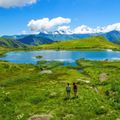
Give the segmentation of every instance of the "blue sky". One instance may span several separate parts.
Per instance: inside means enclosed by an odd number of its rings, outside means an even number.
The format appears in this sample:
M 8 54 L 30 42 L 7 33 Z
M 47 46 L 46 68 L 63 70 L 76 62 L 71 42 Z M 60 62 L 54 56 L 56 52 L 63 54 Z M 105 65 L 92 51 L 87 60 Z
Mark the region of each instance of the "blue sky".
M 83 24 L 91 27 L 104 26 L 115 23 L 120 23 L 120 11 L 119 7 L 120 3 L 120 0 L 39 0 L 35 2 L 37 3 L 21 6 L 15 6 L 14 4 L 6 8 L 5 5 L 0 4 L 0 34 L 18 34 L 22 32 L 23 31 L 30 31 L 27 25 L 32 19 L 36 20 L 38 19 L 47 18 L 51 19 L 59 17 L 68 18 L 72 19 L 71 20 L 71 23 L 69 23 L 72 29 Z M 13 0 L 13 2 L 15 1 L 17 0 Z M 9 0 L 5 0 L 7 1 Z

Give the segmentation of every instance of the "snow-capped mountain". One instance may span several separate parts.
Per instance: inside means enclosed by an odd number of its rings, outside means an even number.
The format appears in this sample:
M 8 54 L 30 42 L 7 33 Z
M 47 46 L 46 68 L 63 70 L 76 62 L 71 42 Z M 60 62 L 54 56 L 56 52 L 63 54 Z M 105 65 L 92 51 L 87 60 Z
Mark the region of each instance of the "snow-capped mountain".
M 47 32 L 40 32 L 39 34 L 27 35 L 20 35 L 6 36 L 2 36 L 3 38 L 7 38 L 14 39 L 26 44 L 30 45 L 43 44 L 50 43 L 58 41 L 68 40 L 80 38 L 84 38 L 94 36 L 103 36 L 110 41 L 114 43 L 120 44 L 120 31 L 119 31 L 113 30 L 115 31 L 112 31 L 104 33 L 100 32 L 101 33 L 94 33 L 78 34 L 68 34 L 64 31 Z

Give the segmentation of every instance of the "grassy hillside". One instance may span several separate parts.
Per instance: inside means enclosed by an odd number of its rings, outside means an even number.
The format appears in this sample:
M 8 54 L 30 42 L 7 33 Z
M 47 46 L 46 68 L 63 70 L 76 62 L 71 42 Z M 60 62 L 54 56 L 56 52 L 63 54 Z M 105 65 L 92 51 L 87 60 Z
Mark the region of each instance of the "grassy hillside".
M 52 120 L 116 120 L 120 119 L 120 79 L 119 81 L 120 75 L 120 62 L 96 61 L 90 61 L 80 60 L 76 62 L 79 64 L 78 68 L 66 67 L 61 66 L 59 63 L 55 62 L 48 63 L 44 62 L 39 62 L 36 66 L 32 65 L 20 64 L 14 64 L 0 61 L 0 120 L 27 120 L 29 117 L 34 115 L 49 114 L 52 116 Z M 73 91 L 71 94 L 71 98 L 67 100 L 65 90 L 66 84 L 68 81 L 71 85 L 74 80 L 78 86 L 78 98 L 73 98 Z M 52 71 L 48 74 L 43 74 L 42 69 Z M 101 78 L 100 79 L 101 74 L 106 74 Z M 80 69 L 82 71 L 77 71 Z
M 9 48 L 0 47 L 0 57 L 4 55 L 4 54 L 10 50 Z
M 93 37 L 81 39 L 70 40 L 66 41 L 58 42 L 51 44 L 42 45 L 35 47 L 39 49 L 39 48 L 42 49 L 59 49 L 57 50 L 62 49 L 70 50 L 68 49 L 83 50 L 94 50 L 109 49 L 120 49 L 120 46 L 110 42 L 103 37 L 99 36 L 95 37 Z
M 16 40 L 8 39 L 4 38 L 0 38 L 0 47 L 14 48 L 22 48 L 26 47 L 26 45 Z

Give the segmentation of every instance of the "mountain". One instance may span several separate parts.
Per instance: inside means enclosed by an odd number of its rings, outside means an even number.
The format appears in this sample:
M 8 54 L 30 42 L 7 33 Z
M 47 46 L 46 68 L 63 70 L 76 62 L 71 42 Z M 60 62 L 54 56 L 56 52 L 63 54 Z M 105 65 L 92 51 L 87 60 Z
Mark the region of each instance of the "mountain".
M 2 38 L 11 39 L 15 39 L 16 40 L 21 39 L 29 35 L 5 35 L 3 36 L 2 37 Z
M 57 31 L 57 33 L 56 34 L 50 33 L 46 34 L 44 33 L 40 33 L 36 36 L 40 37 L 44 37 L 50 39 L 54 41 L 60 41 L 73 39 L 80 38 L 84 38 L 89 37 L 92 35 L 90 34 L 63 34 L 65 33 L 62 34 Z
M 82 38 L 87 38 L 93 36 L 102 36 L 109 40 L 111 42 L 118 44 L 120 44 L 120 32 L 118 31 L 110 31 L 112 32 L 104 33 L 100 33 L 86 34 L 63 34 L 65 33 L 62 34 L 58 32 L 56 34 L 52 34 L 48 33 L 49 34 L 41 33 L 36 36 L 43 37 L 44 36 L 46 38 L 52 39 L 54 41 L 60 41 L 73 39 Z
M 86 38 L 94 36 L 102 36 L 109 40 L 111 42 L 118 44 L 120 44 L 120 32 L 118 31 L 113 31 L 106 33 L 101 33 L 85 34 L 65 34 L 64 32 L 60 31 L 56 31 L 53 33 L 42 33 L 30 35 L 18 35 L 8 36 L 6 35 L 1 37 L 8 39 L 13 39 L 19 41 L 24 44 L 30 45 L 34 45 L 45 44 L 52 43 L 58 41 L 70 40 L 75 39 L 82 38 Z
M 54 41 L 46 37 L 42 36 L 40 37 L 36 35 L 30 35 L 26 36 L 24 38 L 20 39 L 17 40 L 20 41 L 22 43 L 29 45 L 35 45 L 44 44 L 53 43 Z
M 102 35 L 110 41 L 117 44 L 120 44 L 120 32 L 118 31 L 113 31 L 109 32 Z
M 27 35 L 17 35 L 9 36 L 5 35 L 1 37 L 9 39 L 14 39 L 22 42 L 26 44 L 28 44 L 35 45 L 40 43 L 41 44 L 45 44 L 54 42 L 58 41 L 67 40 L 79 38 L 84 38 L 92 36 L 92 34 L 65 34 L 65 33 L 61 31 L 62 32 L 58 31 L 53 32 L 55 33 L 50 32 L 48 33 L 44 33 L 40 32 L 39 34 Z
M 8 36 L 6 35 L 2 36 L 2 38 L 16 40 L 24 44 L 31 45 L 37 45 L 42 44 L 46 44 L 54 42 L 53 40 L 48 37 L 45 36 L 45 33 L 44 35 L 42 34 L 41 36 L 33 34 L 31 35 L 18 35 Z
M 28 46 L 24 44 L 19 41 L 11 39 L 1 38 L 0 39 L 0 47 L 14 48 L 22 48 Z
M 36 48 L 41 49 L 58 49 L 56 50 L 63 49 L 67 50 L 71 49 L 74 50 L 72 49 L 79 50 L 94 50 L 109 49 L 113 49 L 115 50 L 120 49 L 120 46 L 109 41 L 103 37 L 101 36 L 93 36 L 95 37 L 91 37 L 82 39 L 78 39 L 63 41 L 56 42 L 52 44 L 41 45 L 36 47 Z

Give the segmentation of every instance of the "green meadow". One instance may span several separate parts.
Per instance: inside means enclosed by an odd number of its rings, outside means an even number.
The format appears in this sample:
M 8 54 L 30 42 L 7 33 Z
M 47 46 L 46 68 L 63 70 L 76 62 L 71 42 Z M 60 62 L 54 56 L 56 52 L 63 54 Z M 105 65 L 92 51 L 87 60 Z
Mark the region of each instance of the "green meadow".
M 109 60 L 101 61 L 92 61 L 81 59 L 76 61 L 77 65 L 76 67 L 68 66 L 64 66 L 63 63 L 52 61 L 53 62 L 39 61 L 36 65 L 30 64 L 17 64 L 4 61 L 0 61 L 0 120 L 28 120 L 29 117 L 36 115 L 43 115 L 44 118 L 46 114 L 49 119 L 45 118 L 40 120 L 120 120 L 120 61 L 107 61 Z M 55 49 L 59 50 L 64 49 L 69 50 L 99 50 L 108 49 L 119 50 L 120 47 L 117 45 L 109 42 L 102 37 L 92 37 L 88 39 L 88 38 L 80 40 L 74 40 L 68 41 L 58 42 L 51 44 L 32 47 L 22 49 L 6 48 L 1 47 L 0 52 L 1 58 L 7 52 L 11 51 L 22 50 L 50 49 Z M 78 97 L 74 97 L 72 90 L 71 97 L 67 99 L 66 92 L 66 86 L 68 82 L 72 86 L 73 82 L 76 82 L 78 86 Z M 41 58 L 43 56 L 36 56 L 37 58 Z
M 27 64 L 15 64 L 2 61 L 0 63 L 0 120 L 27 120 L 31 116 L 37 114 L 39 115 L 44 114 L 48 114 L 52 115 L 51 120 L 116 120 L 120 119 L 120 86 L 120 82 L 119 77 L 120 79 L 120 62 L 100 61 L 77 60 L 78 67 L 63 66 L 62 63 L 56 62 L 55 61 L 51 62 L 47 62 L 43 61 L 38 63 L 37 65 Z M 73 92 L 71 93 L 71 97 L 68 99 L 66 95 L 65 87 L 68 82 L 72 85 L 73 82 L 76 82 L 78 86 L 78 98 L 73 97 Z M 52 72 L 44 73 L 46 69 Z
M 41 45 L 33 47 L 35 49 L 51 49 L 62 50 L 60 49 L 67 50 L 100 50 L 109 49 L 116 50 L 120 50 L 120 46 L 109 41 L 103 37 L 101 36 L 95 36 L 97 37 L 92 37 L 81 39 L 68 40 L 64 41 L 57 42 L 50 44 Z

